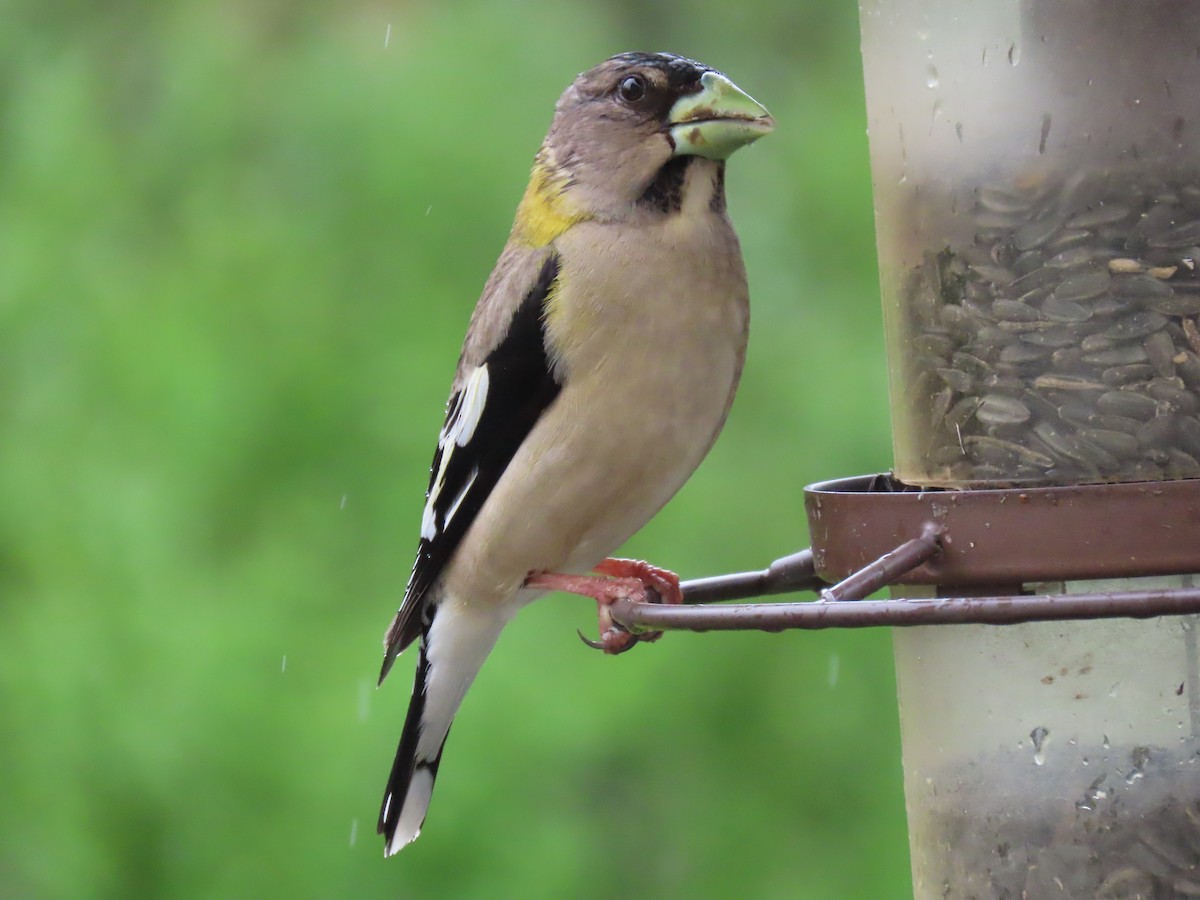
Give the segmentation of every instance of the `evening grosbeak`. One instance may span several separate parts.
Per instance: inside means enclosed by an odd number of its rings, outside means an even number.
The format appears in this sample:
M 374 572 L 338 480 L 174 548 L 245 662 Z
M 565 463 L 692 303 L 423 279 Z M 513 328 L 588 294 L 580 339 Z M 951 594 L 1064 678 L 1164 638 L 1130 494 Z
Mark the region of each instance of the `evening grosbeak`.
M 619 653 L 638 639 L 612 622 L 607 606 L 618 596 L 680 600 L 677 577 L 644 563 L 607 558 L 675 494 L 705 456 L 726 419 L 743 364 L 748 330 L 748 290 L 739 244 L 726 212 L 724 170 L 727 156 L 774 128 L 768 112 L 718 71 L 680 56 L 629 52 L 613 57 L 579 76 L 560 98 L 509 236 L 470 321 L 434 457 L 415 564 L 400 608 L 386 634 L 381 682 L 400 651 L 419 638 L 415 686 L 377 824 L 389 856 L 419 836 L 445 740 L 460 702 L 508 620 L 545 590 L 566 590 L 598 599 L 604 650 Z

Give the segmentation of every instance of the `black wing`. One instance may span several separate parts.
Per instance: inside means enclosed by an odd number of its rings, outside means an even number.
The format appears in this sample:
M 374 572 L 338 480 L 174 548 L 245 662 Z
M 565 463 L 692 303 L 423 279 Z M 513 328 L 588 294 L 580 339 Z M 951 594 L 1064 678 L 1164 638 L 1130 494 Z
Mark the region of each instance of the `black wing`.
M 400 608 L 385 638 L 386 651 L 380 681 L 385 677 L 397 655 L 415 639 L 426 625 L 424 595 L 444 568 L 524 439 L 561 390 L 544 344 L 543 309 L 559 273 L 559 258 L 553 253 L 544 261 L 536 280 L 511 319 L 507 333 L 479 366 L 467 373 L 461 388 L 452 396 L 433 461 L 417 556 Z

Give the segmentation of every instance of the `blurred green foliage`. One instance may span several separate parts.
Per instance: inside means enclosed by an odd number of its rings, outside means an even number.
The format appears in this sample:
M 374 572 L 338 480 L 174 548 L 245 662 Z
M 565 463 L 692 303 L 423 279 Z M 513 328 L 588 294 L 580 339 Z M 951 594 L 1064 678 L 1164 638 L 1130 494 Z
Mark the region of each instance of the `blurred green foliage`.
M 751 350 L 742 391 L 723 439 L 682 494 L 626 548 L 690 577 L 758 567 L 807 543 L 800 489 L 807 482 L 888 468 L 890 450 L 855 5 L 762 2 L 453 2 L 9 3 L 0 14 L 0 708 L 0 895 L 7 897 L 902 897 L 909 889 L 891 649 L 887 633 L 675 635 L 614 661 L 582 648 L 573 630 L 595 628 L 589 603 L 560 596 L 534 605 L 511 627 L 467 700 L 451 741 L 424 837 L 385 863 L 373 820 L 408 698 L 408 662 L 377 692 L 380 640 L 409 571 L 430 456 L 464 323 L 501 245 L 556 97 L 577 72 L 622 49 L 673 49 L 722 68 L 777 115 L 778 131 L 730 163 L 730 208 L 743 240 L 754 298 Z

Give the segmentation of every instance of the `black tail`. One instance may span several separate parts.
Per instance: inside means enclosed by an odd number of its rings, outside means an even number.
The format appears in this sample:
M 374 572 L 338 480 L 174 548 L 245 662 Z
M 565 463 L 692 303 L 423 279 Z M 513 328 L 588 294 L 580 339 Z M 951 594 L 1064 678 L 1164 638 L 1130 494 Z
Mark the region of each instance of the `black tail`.
M 426 649 L 426 639 L 422 637 L 412 696 L 404 726 L 383 799 L 376 831 L 385 837 L 385 856 L 391 856 L 418 836 L 425 817 L 440 761 L 445 737 L 432 760 L 418 755 L 418 748 L 426 706 L 426 694 L 430 670 Z
M 474 608 L 454 602 L 435 606 L 420 641 L 420 650 L 411 702 L 383 800 L 377 831 L 386 837 L 385 855 L 392 855 L 418 836 L 426 814 L 447 735 L 464 695 L 485 661 L 508 617 L 507 611 L 490 602 Z

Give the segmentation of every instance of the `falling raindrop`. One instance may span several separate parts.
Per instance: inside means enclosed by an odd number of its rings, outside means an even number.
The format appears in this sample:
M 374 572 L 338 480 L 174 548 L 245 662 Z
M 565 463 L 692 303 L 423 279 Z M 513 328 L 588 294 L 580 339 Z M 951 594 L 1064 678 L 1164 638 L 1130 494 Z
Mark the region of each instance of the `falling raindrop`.
M 373 692 L 369 681 L 365 679 L 361 679 L 359 683 L 357 710 L 357 717 L 359 722 L 363 722 L 367 721 L 369 714 L 371 700 Z

